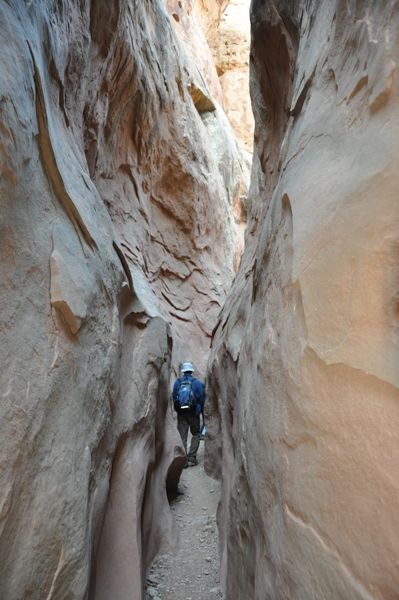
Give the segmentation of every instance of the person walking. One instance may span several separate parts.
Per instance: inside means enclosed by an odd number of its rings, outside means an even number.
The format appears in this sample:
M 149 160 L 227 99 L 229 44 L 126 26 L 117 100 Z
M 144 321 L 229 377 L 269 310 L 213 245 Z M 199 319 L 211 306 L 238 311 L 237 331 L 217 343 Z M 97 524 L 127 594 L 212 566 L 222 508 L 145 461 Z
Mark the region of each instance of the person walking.
M 200 442 L 201 431 L 200 420 L 200 415 L 203 410 L 204 400 L 203 386 L 201 382 L 193 377 L 194 368 L 191 362 L 187 362 L 182 365 L 181 371 L 184 375 L 175 381 L 173 391 L 174 408 L 177 413 L 177 425 L 187 456 L 187 460 L 183 468 L 198 465 L 197 454 Z M 189 428 L 192 435 L 192 438 L 188 455 L 187 452 L 187 441 Z

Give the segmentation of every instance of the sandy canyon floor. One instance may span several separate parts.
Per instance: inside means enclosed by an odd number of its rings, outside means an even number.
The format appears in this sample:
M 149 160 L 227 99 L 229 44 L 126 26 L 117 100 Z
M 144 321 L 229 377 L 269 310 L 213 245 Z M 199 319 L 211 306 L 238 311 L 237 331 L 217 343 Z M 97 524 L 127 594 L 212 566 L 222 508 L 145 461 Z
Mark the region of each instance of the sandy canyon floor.
M 204 441 L 201 441 L 198 456 L 199 465 L 184 470 L 179 485 L 179 494 L 176 498 L 171 500 L 172 511 L 180 527 L 181 539 L 181 547 L 177 556 L 162 555 L 156 558 L 147 581 L 147 598 L 163 600 L 222 600 L 223 596 L 219 584 L 218 532 L 216 522 L 216 513 L 220 491 L 219 483 L 206 475 L 204 471 Z

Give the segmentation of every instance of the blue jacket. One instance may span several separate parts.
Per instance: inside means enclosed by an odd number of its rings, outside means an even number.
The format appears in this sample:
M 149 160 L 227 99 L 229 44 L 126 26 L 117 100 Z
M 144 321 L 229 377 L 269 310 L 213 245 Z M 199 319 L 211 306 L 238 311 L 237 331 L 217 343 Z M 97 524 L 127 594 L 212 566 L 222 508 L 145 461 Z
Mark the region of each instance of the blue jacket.
M 190 411 L 189 415 L 194 416 L 199 415 L 203 411 L 204 401 L 204 395 L 202 383 L 197 379 L 193 378 L 193 376 L 188 374 L 184 374 L 182 378 L 175 381 L 173 391 L 173 400 L 177 400 L 177 391 L 179 387 L 180 380 L 187 380 L 191 381 L 197 396 L 197 403 L 196 407 L 194 411 Z

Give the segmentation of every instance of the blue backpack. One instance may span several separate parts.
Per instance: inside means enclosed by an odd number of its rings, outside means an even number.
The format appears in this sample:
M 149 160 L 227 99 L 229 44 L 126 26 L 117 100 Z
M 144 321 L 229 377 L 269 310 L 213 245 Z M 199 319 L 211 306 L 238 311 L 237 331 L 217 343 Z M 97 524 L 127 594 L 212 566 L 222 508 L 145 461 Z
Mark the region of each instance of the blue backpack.
M 194 388 L 193 384 L 193 380 L 188 380 L 183 378 L 179 380 L 179 386 L 177 390 L 176 399 L 174 402 L 174 407 L 177 412 L 188 412 L 193 410 L 196 408 L 197 400 L 197 395 Z

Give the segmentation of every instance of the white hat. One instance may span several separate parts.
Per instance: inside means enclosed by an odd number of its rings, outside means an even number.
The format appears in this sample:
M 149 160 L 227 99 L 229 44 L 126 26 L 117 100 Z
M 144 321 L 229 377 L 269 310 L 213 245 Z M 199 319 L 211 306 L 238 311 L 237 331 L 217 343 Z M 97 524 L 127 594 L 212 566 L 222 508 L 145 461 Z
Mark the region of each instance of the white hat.
M 188 362 L 184 363 L 181 369 L 182 374 L 183 373 L 190 372 L 194 372 L 194 368 L 192 364 Z

